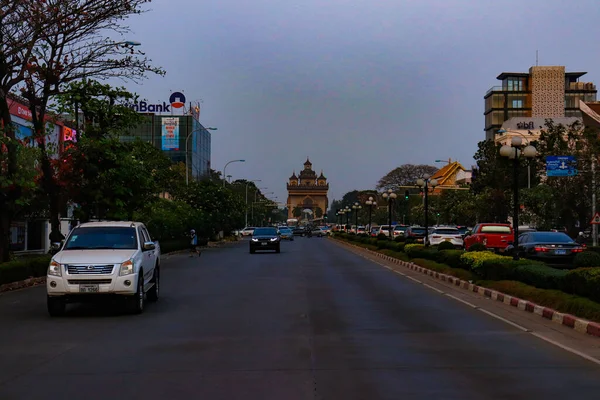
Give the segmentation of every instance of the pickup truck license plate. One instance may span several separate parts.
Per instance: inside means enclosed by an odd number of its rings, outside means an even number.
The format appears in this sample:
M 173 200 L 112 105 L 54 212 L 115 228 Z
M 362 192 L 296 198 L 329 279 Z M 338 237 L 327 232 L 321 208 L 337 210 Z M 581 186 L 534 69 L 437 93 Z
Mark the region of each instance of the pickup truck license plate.
M 266 242 L 262 242 L 261 244 L 262 246 L 266 246 L 268 244 Z
M 79 292 L 82 293 L 98 293 L 99 291 L 99 285 L 97 284 L 83 284 L 79 285 Z
M 452 240 L 449 238 L 443 239 L 447 242 L 450 242 Z
M 558 255 L 564 255 L 566 254 L 566 250 L 555 250 L 555 254 Z

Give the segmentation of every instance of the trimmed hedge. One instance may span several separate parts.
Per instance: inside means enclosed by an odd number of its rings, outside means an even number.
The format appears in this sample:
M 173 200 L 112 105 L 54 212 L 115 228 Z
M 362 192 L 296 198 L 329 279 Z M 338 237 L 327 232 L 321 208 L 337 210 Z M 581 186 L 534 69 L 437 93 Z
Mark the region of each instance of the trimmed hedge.
M 539 304 L 539 305 L 551 308 L 563 313 L 567 313 L 596 322 L 600 322 L 600 304 L 589 299 L 557 290 L 542 289 L 531 286 L 521 282 L 511 281 L 485 281 L 477 283 L 481 286 Z
M 600 267 L 600 253 L 592 251 L 584 251 L 584 252 L 577 254 L 574 259 L 573 264 L 575 268 Z
M 564 290 L 570 293 L 589 298 L 600 303 L 600 268 L 594 267 L 596 268 L 581 268 L 568 271 L 564 279 Z
M 46 276 L 48 267 L 52 256 L 46 255 L 35 257 L 28 257 L 24 259 L 19 259 L 0 264 L 0 285 L 23 280 L 33 277 L 39 277 Z
M 468 270 L 469 266 L 462 261 L 461 257 L 464 252 L 463 250 L 442 250 L 437 252 L 436 256 L 437 256 L 435 261 L 445 264 L 453 268 L 460 268 Z
M 444 241 L 440 243 L 439 244 L 437 247 L 438 250 L 451 250 L 455 249 L 455 245 L 450 242 Z
M 544 289 L 564 290 L 565 286 L 565 278 L 569 271 L 554 268 L 544 265 L 530 264 L 528 265 L 519 265 L 514 269 L 513 274 L 516 280 L 533 286 L 537 288 Z
M 452 268 L 444 264 L 439 263 L 432 260 L 426 259 L 421 259 L 418 258 L 411 260 L 414 263 L 425 268 L 433 270 L 437 272 L 456 277 L 463 280 L 470 281 L 475 279 L 474 275 L 470 272 L 463 269 Z

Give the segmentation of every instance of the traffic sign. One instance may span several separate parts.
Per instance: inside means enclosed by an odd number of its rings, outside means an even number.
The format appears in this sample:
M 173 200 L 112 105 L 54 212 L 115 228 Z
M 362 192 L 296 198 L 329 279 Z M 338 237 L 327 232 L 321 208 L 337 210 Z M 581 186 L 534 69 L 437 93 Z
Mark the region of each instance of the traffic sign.
M 577 166 L 577 162 L 574 156 L 546 156 L 546 175 L 549 177 L 555 177 L 574 176 L 578 174 Z
M 593 224 L 600 224 L 600 213 L 598 212 L 596 212 L 590 223 Z

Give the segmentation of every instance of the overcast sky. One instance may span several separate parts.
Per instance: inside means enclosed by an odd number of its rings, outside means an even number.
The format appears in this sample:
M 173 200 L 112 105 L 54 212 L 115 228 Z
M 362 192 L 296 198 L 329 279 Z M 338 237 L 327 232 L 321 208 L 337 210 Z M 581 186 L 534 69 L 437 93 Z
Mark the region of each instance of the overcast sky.
M 595 39 L 600 37 L 600 2 L 596 0 L 563 1 L 559 0 L 404 0 L 292 0 L 153 0 L 148 13 L 131 18 L 132 39 L 142 42 L 142 50 L 168 73 L 165 77 L 152 77 L 140 86 L 129 84 L 129 88 L 149 100 L 167 100 L 172 91 L 183 90 L 188 100 L 202 100 L 201 123 L 219 128 L 212 135 L 212 168 L 220 171 L 228 160 L 243 159 L 247 162 L 231 164 L 226 171 L 236 179 L 258 179 L 284 203 L 287 196 L 285 184 L 294 170 L 298 172 L 309 155 L 317 174 L 322 168 L 330 183 L 330 202 L 351 190 L 373 188 L 380 177 L 403 163 L 434 164 L 435 159 L 459 160 L 467 169 L 472 164 L 477 142 L 484 139 L 483 94 L 498 81 L 494 78 L 503 71 L 526 72 L 536 61 L 536 50 L 539 50 L 539 65 L 565 65 L 568 71 L 588 71 L 582 80 L 600 83 L 600 56 Z

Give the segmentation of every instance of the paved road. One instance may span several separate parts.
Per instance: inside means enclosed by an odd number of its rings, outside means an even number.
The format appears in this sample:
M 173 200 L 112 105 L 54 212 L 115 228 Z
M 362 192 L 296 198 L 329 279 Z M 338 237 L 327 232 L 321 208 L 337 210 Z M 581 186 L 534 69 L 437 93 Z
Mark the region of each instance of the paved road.
M 46 316 L 44 288 L 35 288 L 0 296 L 0 399 L 246 399 L 344 399 L 540 399 L 597 398 L 600 388 L 600 367 L 369 262 L 326 239 L 302 238 L 283 244 L 281 254 L 247 254 L 247 242 L 205 252 L 200 259 L 177 255 L 163 262 L 162 299 L 139 316 L 120 315 L 112 306 L 74 306 L 66 317 L 55 319 Z

